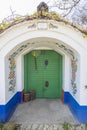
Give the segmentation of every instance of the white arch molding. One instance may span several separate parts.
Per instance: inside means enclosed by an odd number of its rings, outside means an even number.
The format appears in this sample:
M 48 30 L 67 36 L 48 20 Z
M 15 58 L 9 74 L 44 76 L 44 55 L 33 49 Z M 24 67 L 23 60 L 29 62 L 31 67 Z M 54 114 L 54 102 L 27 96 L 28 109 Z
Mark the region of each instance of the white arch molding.
M 62 55 L 63 59 L 63 85 L 62 87 L 64 92 L 64 96 L 63 98 L 64 102 L 68 102 L 73 110 L 74 105 L 73 102 L 76 102 L 78 106 L 84 105 L 86 106 L 87 105 L 87 101 L 85 100 L 84 100 L 87 96 L 86 86 L 87 82 L 86 78 L 87 76 L 87 70 L 86 66 L 87 62 L 87 57 L 86 59 L 87 54 L 86 50 L 87 48 L 86 43 L 87 41 L 85 40 L 80 32 L 74 29 L 70 26 L 63 23 L 59 23 L 55 21 L 51 20 L 31 20 L 33 21 L 29 21 L 21 23 L 10 28 L 0 35 L 0 63 L 2 67 L 0 69 L 0 73 L 4 74 L 0 77 L 0 84 L 1 88 L 0 95 L 0 104 L 5 106 L 11 102 L 13 103 L 13 101 L 16 97 L 16 100 L 20 102 L 21 102 L 21 94 L 24 87 L 23 84 L 24 86 L 23 79 L 24 81 L 23 74 L 23 58 L 25 54 L 35 49 L 51 49 Z M 10 91 L 8 91 L 9 85 L 8 79 L 9 71 L 9 64 L 8 60 L 11 55 L 15 53 L 13 52 L 17 52 L 19 53 L 15 56 L 16 68 L 15 75 L 16 73 L 16 83 L 15 90 L 14 92 Z M 73 53 L 77 66 L 76 79 L 75 84 L 76 82 L 76 92 L 77 93 L 73 94 L 71 80 L 72 71 L 71 62 L 72 58 L 73 60 L 71 53 Z M 20 51 L 19 50 L 23 45 L 27 45 L 27 47 L 21 48 L 24 50 Z M 3 121 L 9 118 L 7 115 L 6 117 L 4 117 Z M 17 103 L 17 101 L 13 106 L 16 107 Z M 55 26 L 49 26 L 50 24 Z M 31 26 L 34 25 L 35 23 L 35 26 Z M 76 114 L 74 111 L 75 115 L 77 115 Z M 77 113 L 78 116 L 78 111 Z
M 23 78 L 24 80 L 24 73 L 23 75 L 24 70 L 23 72 L 24 64 L 23 65 L 24 61 L 23 63 L 24 58 L 23 60 L 25 54 L 29 53 L 31 51 L 36 49 L 36 50 L 40 49 L 38 50 L 52 50 L 56 51 L 56 52 L 61 54 L 63 57 L 63 64 L 64 62 L 63 66 L 64 64 L 63 69 L 64 71 L 62 72 L 66 73 L 64 72 L 65 70 L 65 64 L 67 64 L 68 67 L 67 71 L 66 75 L 67 74 L 66 76 L 63 74 L 65 77 L 63 79 L 66 77 L 69 77 L 68 73 L 69 75 L 69 64 L 66 63 L 68 63 L 69 57 L 63 52 L 57 48 L 56 49 L 56 45 L 52 45 L 53 44 L 55 43 L 48 43 L 51 44 L 51 45 L 47 45 L 47 44 L 45 41 L 45 45 L 41 43 L 42 44 L 41 47 L 39 43 L 39 46 L 37 43 L 38 47 L 37 48 L 33 46 L 34 47 L 31 47 L 26 50 L 21 54 L 17 57 L 17 69 L 20 70 L 20 78 L 16 79 L 19 81 L 16 83 L 20 84 L 16 86 L 21 86 L 23 87 L 18 87 L 18 91 L 22 91 L 24 87 Z M 69 82 L 66 80 L 68 79 L 64 80 L 63 88 L 65 88 L 65 86 L 69 86 Z M 70 88 L 66 88 L 66 91 L 70 90 L 68 89 Z M 18 78 L 19 77 L 19 73 L 17 70 L 18 74 Z M 65 61 L 66 59 L 66 62 Z

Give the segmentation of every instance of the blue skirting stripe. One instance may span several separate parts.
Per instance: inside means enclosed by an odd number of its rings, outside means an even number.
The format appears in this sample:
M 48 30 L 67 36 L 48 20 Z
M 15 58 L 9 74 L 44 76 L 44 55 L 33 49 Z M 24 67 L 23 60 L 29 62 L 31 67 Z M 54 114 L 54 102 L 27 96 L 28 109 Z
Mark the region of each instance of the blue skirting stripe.
M 23 94 L 22 93 L 24 92 L 17 92 L 17 96 L 18 98 L 17 99 L 19 104 L 23 102 Z
M 71 111 L 75 117 L 79 122 L 80 123 L 87 123 L 87 106 L 80 106 L 77 102 L 72 96 L 69 92 L 64 92 L 64 103 L 67 103 Z M 10 118 L 14 112 L 16 108 L 19 103 L 22 103 L 22 100 L 23 96 L 22 98 L 23 92 L 17 92 L 12 98 L 6 105 L 0 105 L 0 121 L 3 122 L 7 122 Z
M 68 103 L 69 101 L 69 92 L 64 92 L 64 103 Z
M 79 122 L 80 123 L 87 123 L 87 106 L 80 106 L 78 103 L 69 92 L 64 92 L 64 103 L 67 103 L 71 111 L 74 116 Z
M 12 98 L 6 105 L 0 105 L 0 121 L 3 122 L 7 122 L 10 118 L 14 112 L 18 104 L 22 102 L 22 92 L 17 92 Z

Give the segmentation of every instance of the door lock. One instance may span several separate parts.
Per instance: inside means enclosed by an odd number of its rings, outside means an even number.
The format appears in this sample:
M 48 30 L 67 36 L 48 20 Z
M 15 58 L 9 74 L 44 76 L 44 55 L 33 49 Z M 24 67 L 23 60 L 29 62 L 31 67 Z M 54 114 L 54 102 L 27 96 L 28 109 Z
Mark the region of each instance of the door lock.
M 45 64 L 47 67 L 48 63 L 48 59 L 45 60 Z
M 49 82 L 47 81 L 45 81 L 45 87 L 48 87 L 49 86 Z

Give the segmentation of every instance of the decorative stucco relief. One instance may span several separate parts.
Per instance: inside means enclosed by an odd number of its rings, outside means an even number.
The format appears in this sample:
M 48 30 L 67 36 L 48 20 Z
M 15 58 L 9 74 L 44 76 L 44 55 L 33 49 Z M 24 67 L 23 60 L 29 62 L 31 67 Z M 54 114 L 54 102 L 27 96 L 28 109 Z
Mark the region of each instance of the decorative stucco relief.
M 73 51 L 69 48 L 62 44 L 58 43 L 55 44 L 62 50 L 70 55 L 71 55 L 72 59 L 75 59 L 75 55 Z
M 58 26 L 53 24 L 54 23 L 49 23 L 49 29 L 58 29 Z
M 28 26 L 28 29 L 43 30 L 54 29 L 58 29 L 58 26 L 55 24 L 51 22 L 44 22 L 43 21 L 39 22 L 33 23 Z
M 56 43 L 59 48 L 60 48 L 71 56 L 71 73 L 72 77 L 71 75 L 71 80 L 72 92 L 74 96 L 77 92 L 77 88 L 76 79 L 76 73 L 78 68 L 77 63 L 77 58 L 75 56 L 74 52 L 70 49 L 64 45 L 62 44 Z
M 72 59 L 71 62 L 72 74 L 72 81 L 71 79 L 72 89 L 73 94 L 74 96 L 77 92 L 76 77 L 77 67 L 77 60 L 76 59 Z
M 15 57 L 25 50 L 25 49 L 29 47 L 30 43 L 28 43 L 24 45 L 19 46 L 21 47 L 19 48 L 15 51 L 12 53 L 13 54 L 9 56 L 9 67 L 10 71 L 9 76 L 9 84 L 10 88 L 9 86 L 9 91 L 13 91 L 13 93 L 16 85 L 16 70 Z M 71 49 L 66 46 L 62 44 L 56 43 L 56 44 L 59 48 L 67 53 L 71 56 L 71 71 L 72 75 L 71 73 L 72 77 L 71 75 L 71 80 L 72 92 L 74 96 L 77 92 L 76 78 L 77 66 L 77 58 L 76 58 L 74 53 Z M 32 42 L 31 44 L 33 44 Z
M 47 30 L 48 28 L 48 23 L 46 22 L 42 23 L 44 22 L 38 22 L 37 27 L 38 30 Z
M 31 29 L 36 28 L 36 24 L 34 23 L 30 25 L 29 24 L 28 29 Z
M 15 91 L 16 83 L 16 67 L 15 58 L 11 55 L 9 58 L 9 68 L 10 70 L 8 80 L 9 78 L 9 91 L 15 92 L 13 91 Z
M 9 77 L 8 75 L 9 83 L 9 91 L 15 92 L 13 91 L 15 91 L 16 83 L 16 60 L 15 60 L 17 55 L 21 53 L 23 50 L 24 52 L 25 47 L 26 49 L 30 43 L 28 43 L 26 44 L 19 47 L 21 48 L 19 48 L 10 55 L 8 60 L 9 64 Z

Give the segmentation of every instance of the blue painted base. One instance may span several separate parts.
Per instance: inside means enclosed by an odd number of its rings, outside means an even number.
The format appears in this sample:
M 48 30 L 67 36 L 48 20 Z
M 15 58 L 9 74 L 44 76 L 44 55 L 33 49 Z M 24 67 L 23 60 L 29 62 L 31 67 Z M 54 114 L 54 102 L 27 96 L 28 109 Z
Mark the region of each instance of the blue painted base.
M 8 121 L 14 112 L 18 104 L 22 102 L 22 92 L 17 92 L 12 98 L 6 105 L 0 105 L 0 121 L 5 123 L 6 122 Z
M 64 92 L 64 100 L 63 98 L 64 103 L 68 104 L 69 107 L 71 111 L 75 117 L 79 122 L 80 123 L 87 123 L 87 106 L 80 106 L 75 100 L 69 92 Z M 0 121 L 3 122 L 7 122 L 10 118 L 14 112 L 16 108 L 19 103 L 22 103 L 23 98 L 22 95 L 23 97 L 23 92 L 17 92 L 9 102 L 5 105 L 0 105 Z
M 72 96 L 69 92 L 64 92 L 64 103 L 67 103 L 70 109 L 74 116 L 79 122 L 80 123 L 86 123 L 87 125 L 87 106 L 80 106 L 77 102 Z
M 18 98 L 17 99 L 19 104 L 23 102 L 23 91 L 21 92 L 17 92 L 17 96 Z

